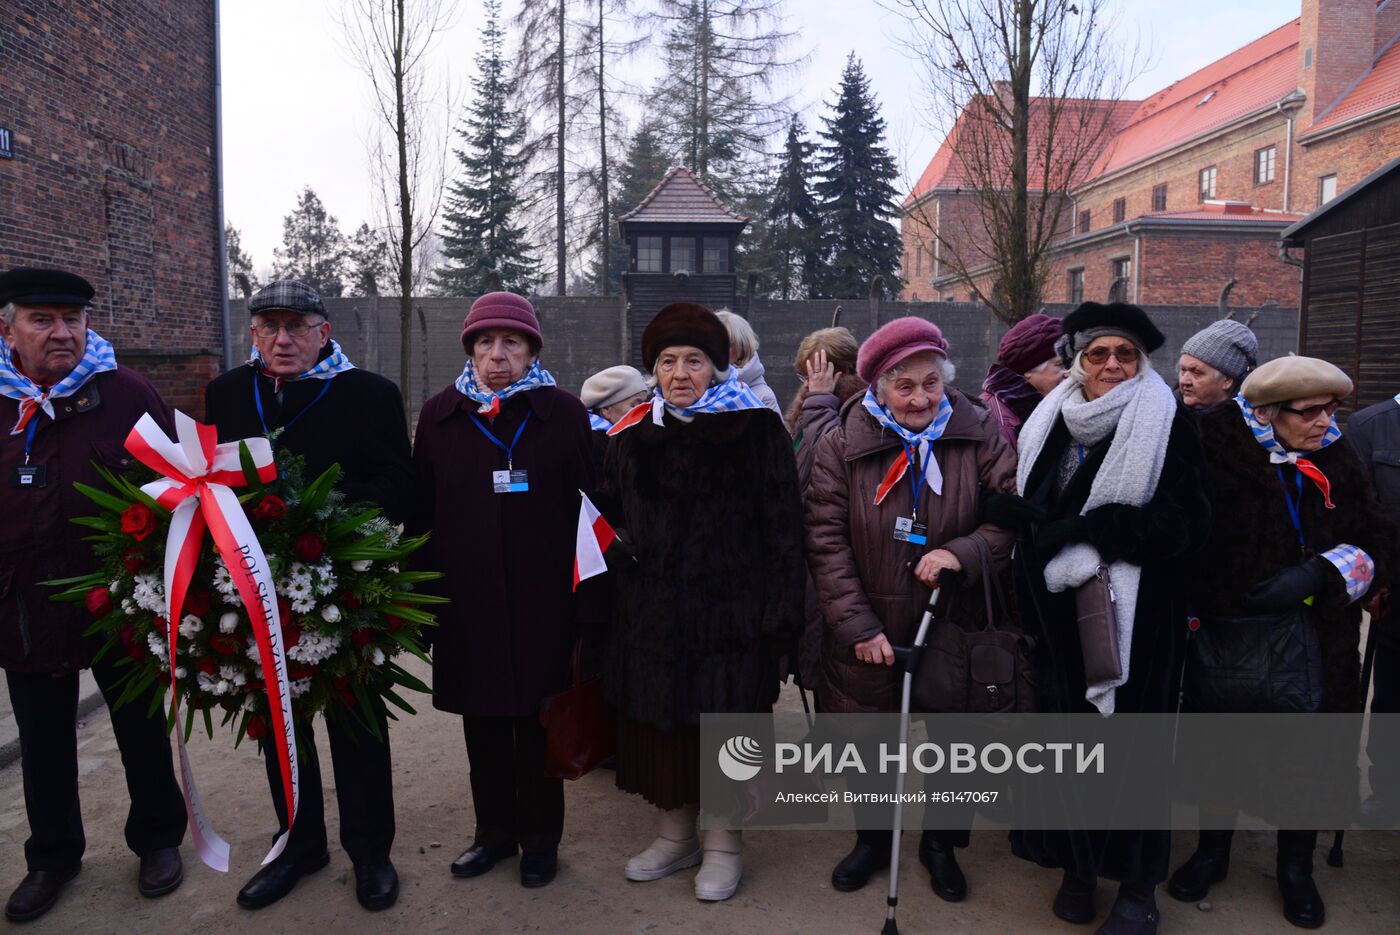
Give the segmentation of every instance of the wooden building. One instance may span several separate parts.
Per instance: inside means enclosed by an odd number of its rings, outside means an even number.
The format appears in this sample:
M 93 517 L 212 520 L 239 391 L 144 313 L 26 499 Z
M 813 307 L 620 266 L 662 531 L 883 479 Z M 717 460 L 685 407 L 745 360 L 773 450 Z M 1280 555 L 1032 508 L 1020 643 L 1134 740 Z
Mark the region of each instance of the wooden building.
M 709 188 L 684 167 L 672 167 L 635 209 L 619 218 L 619 225 L 629 253 L 628 269 L 624 275 L 627 329 L 633 364 L 641 365 L 641 334 L 648 322 L 664 305 L 677 301 L 694 301 L 715 310 L 734 306 L 737 292 L 735 242 L 749 220 L 726 207 Z
M 1282 233 L 1284 257 L 1298 263 L 1287 252 L 1301 247 L 1302 281 L 1299 335 L 1300 354 L 1328 359 L 1350 373 L 1357 389 L 1347 408 L 1359 409 L 1400 393 L 1400 158 L 1396 158 Z

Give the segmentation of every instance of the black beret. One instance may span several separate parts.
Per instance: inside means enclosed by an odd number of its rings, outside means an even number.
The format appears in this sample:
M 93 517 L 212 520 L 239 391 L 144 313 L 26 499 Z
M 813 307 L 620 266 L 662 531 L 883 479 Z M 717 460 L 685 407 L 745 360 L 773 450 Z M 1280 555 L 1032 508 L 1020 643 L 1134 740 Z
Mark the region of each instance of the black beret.
M 87 306 L 94 294 L 94 288 L 82 277 L 73 273 L 55 269 L 24 267 L 16 267 L 0 275 L 0 305 L 11 303 L 26 305 L 60 305 Z
M 299 314 L 317 314 L 328 317 L 322 300 L 318 292 L 305 283 L 295 280 L 277 280 L 259 289 L 247 302 L 247 309 L 250 315 L 273 310 L 284 310 Z
M 1118 302 L 1103 304 L 1085 301 L 1063 319 L 1063 329 L 1065 336 L 1071 339 L 1071 349 L 1076 352 L 1083 349 L 1073 345 L 1077 343 L 1075 336 L 1090 330 L 1113 329 L 1130 335 L 1149 355 L 1166 342 L 1163 334 L 1139 306 Z
M 724 325 L 712 311 L 698 303 L 676 302 L 663 307 L 646 327 L 642 336 L 642 352 L 646 371 L 652 371 L 659 355 L 666 347 L 687 346 L 699 348 L 709 356 L 717 370 L 723 370 L 729 366 L 730 341 L 728 332 Z

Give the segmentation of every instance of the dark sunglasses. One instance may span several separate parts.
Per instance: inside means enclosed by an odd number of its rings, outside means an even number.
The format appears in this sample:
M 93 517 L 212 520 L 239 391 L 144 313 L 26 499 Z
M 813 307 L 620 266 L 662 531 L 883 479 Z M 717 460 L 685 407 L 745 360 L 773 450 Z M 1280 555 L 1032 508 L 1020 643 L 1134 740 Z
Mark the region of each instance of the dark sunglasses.
M 1136 347 L 1130 346 L 1111 349 L 1102 345 L 1085 352 L 1083 356 L 1088 362 L 1097 366 L 1105 364 L 1111 355 L 1116 358 L 1119 363 L 1128 364 L 1136 362 L 1139 358 L 1139 352 Z
M 1329 417 L 1333 416 L 1341 404 L 1341 400 L 1334 400 L 1328 403 L 1311 406 L 1302 409 L 1298 409 L 1287 406 L 1280 406 L 1281 411 L 1296 415 L 1309 422 L 1314 421 L 1325 413 Z

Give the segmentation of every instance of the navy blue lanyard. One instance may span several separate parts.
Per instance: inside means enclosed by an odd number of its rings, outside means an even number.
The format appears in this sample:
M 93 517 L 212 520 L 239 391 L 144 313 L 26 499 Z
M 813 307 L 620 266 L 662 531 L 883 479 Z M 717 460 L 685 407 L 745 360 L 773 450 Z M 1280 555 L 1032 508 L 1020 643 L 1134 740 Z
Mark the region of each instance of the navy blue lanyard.
M 24 465 L 29 465 L 33 441 L 36 435 L 40 412 L 36 410 L 26 430 L 26 434 L 24 458 Z
M 1077 456 L 1077 463 L 1082 464 L 1085 458 L 1085 446 L 1082 444 L 1076 444 Z
M 520 439 L 533 411 L 527 411 L 511 442 L 509 448 L 503 443 L 484 425 L 476 415 L 471 416 L 473 422 L 486 438 L 507 454 L 507 470 L 513 470 L 513 451 Z
M 1276 473 L 1281 483 L 1284 487 L 1283 491 L 1289 516 L 1297 535 L 1300 547 L 1306 548 L 1305 537 L 1302 529 L 1300 512 L 1302 500 L 1303 484 L 1303 476 L 1301 471 L 1297 471 L 1297 501 L 1289 494 L 1281 466 L 1276 467 Z
M 316 396 L 301 410 L 294 416 L 283 424 L 282 429 L 288 429 L 318 403 L 328 391 L 332 380 L 327 379 L 322 381 L 323 386 Z M 260 374 L 254 373 L 254 393 L 256 410 L 265 435 L 269 434 L 270 431 L 266 423 L 260 390 Z
M 911 481 L 913 507 L 912 512 L 912 518 L 917 519 L 919 507 L 932 455 L 931 447 L 929 458 L 924 460 L 921 466 L 922 470 L 916 474 L 915 467 L 917 461 L 918 447 L 902 441 L 909 464 L 908 471 Z

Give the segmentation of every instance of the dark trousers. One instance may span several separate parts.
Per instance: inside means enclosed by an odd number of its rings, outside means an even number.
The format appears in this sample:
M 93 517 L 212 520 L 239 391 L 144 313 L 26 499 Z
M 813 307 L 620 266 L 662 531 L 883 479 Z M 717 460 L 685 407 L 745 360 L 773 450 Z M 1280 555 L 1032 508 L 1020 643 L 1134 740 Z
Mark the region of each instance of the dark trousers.
M 470 768 L 470 782 L 476 819 L 475 843 L 497 846 L 519 845 L 526 852 L 556 850 L 562 837 L 564 814 L 563 781 L 544 777 L 545 732 L 537 716 L 516 717 L 463 717 L 463 727 Z
M 1400 714 L 1400 631 L 1400 613 L 1393 613 L 1384 619 L 1371 621 L 1369 638 L 1377 640 L 1373 672 L 1374 691 L 1371 708 L 1372 713 Z M 1371 764 L 1369 776 L 1372 790 L 1400 790 L 1400 746 L 1394 742 L 1395 731 L 1383 732 L 1372 729 L 1367 751 Z M 1400 796 L 1400 792 L 1391 792 L 1388 797 Z
M 388 859 L 395 832 L 392 769 L 387 719 L 380 713 L 378 725 L 382 740 L 376 738 L 349 712 L 324 722 L 332 754 L 333 771 L 339 812 L 341 845 L 354 864 L 374 863 Z M 327 850 L 322 775 L 311 722 L 298 719 L 295 725 L 298 745 L 299 802 L 297 819 L 281 859 L 299 861 L 312 860 Z M 263 740 L 264 762 L 281 833 L 288 827 L 280 767 L 274 742 Z
M 30 835 L 24 846 L 28 870 L 62 870 L 79 862 L 86 848 L 79 801 L 76 725 L 79 674 L 5 673 L 20 737 L 22 776 Z M 182 794 L 177 784 L 163 708 L 146 716 L 156 686 L 117 709 L 112 707 L 121 690 L 113 685 L 123 672 L 114 669 L 110 657 L 93 665 L 93 675 L 109 707 L 114 736 L 119 748 L 130 800 L 124 836 L 130 849 L 139 856 L 181 844 L 187 824 Z

